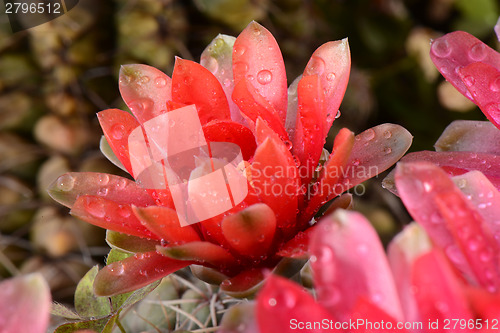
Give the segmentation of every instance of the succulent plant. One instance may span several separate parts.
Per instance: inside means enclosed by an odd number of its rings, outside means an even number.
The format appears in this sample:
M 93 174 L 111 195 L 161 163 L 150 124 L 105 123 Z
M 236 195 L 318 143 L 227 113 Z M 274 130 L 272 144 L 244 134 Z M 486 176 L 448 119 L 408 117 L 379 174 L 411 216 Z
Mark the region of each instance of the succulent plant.
M 218 36 L 202 54 L 201 65 L 192 61 L 177 58 L 171 78 L 157 69 L 144 65 L 125 65 L 120 72 L 120 89 L 123 99 L 134 115 L 117 109 L 101 111 L 98 116 L 105 137 L 102 141 L 102 151 L 113 161 L 133 176 L 136 181 L 108 174 L 90 173 L 67 173 L 56 180 L 48 191 L 54 199 L 71 208 L 71 214 L 92 224 L 108 229 L 107 241 L 114 248 L 134 255 L 108 265 L 97 274 L 94 285 L 97 294 L 109 296 L 141 288 L 173 272 L 189 265 L 195 275 L 211 283 L 220 284 L 223 291 L 233 296 L 242 297 L 254 292 L 262 282 L 266 270 L 274 269 L 276 273 L 294 274 L 304 261 L 310 231 L 314 229 L 315 216 L 321 206 L 356 185 L 387 169 L 405 153 L 411 142 L 411 134 L 399 125 L 385 124 L 374 127 L 356 136 L 346 128 L 337 133 L 332 155 L 323 150 L 325 138 L 337 114 L 349 78 L 350 58 L 347 40 L 326 43 L 315 51 L 301 76 L 288 89 L 283 61 L 277 42 L 268 30 L 253 21 L 238 37 Z M 245 177 L 248 192 L 231 209 L 195 224 L 181 226 L 180 208 L 174 197 L 172 184 L 166 187 L 165 180 L 152 182 L 135 168 L 143 163 L 159 168 L 166 167 L 166 155 L 161 162 L 149 162 L 147 150 L 137 150 L 129 139 L 144 129 L 150 149 L 167 149 L 149 129 L 158 135 L 172 131 L 177 137 L 163 137 L 180 143 L 187 130 L 174 132 L 165 121 L 174 114 L 190 114 L 199 119 L 203 134 L 210 145 L 216 142 L 237 144 L 243 159 L 238 167 Z M 195 194 L 202 190 L 192 180 L 212 169 L 202 158 L 197 158 L 194 168 L 184 176 L 188 193 Z M 198 202 L 207 210 L 214 203 L 206 198 Z M 344 207 L 351 202 L 342 197 L 333 207 Z M 214 157 L 210 161 L 216 166 L 224 162 Z

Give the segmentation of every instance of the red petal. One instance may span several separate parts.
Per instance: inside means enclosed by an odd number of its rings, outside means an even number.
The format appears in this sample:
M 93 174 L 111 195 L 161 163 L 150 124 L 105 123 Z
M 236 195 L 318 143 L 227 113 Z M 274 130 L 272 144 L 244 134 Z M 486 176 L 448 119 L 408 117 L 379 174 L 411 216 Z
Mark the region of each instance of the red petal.
M 261 201 L 271 207 L 275 214 L 279 228 L 286 229 L 293 228 L 298 206 L 297 198 L 299 191 L 299 186 L 298 171 L 294 161 L 293 157 L 285 145 L 281 140 L 269 137 L 257 148 L 251 168 L 252 173 L 251 184 L 255 189 Z
M 249 160 L 254 154 L 256 147 L 255 137 L 251 131 L 246 127 L 240 124 L 230 121 L 223 121 L 215 120 L 203 126 L 203 131 L 208 142 L 231 142 L 236 144 L 240 147 L 242 154 L 244 160 Z
M 351 321 L 356 322 L 357 325 L 355 331 L 357 333 L 372 333 L 381 330 L 387 332 L 397 331 L 398 332 L 407 332 L 409 331 L 403 328 L 399 328 L 398 324 L 401 325 L 398 321 L 389 315 L 364 297 L 361 297 L 355 306 L 350 317 Z M 381 329 L 373 329 L 379 325 L 380 325 Z M 390 326 L 393 329 L 389 329 Z
M 257 318 L 259 325 L 260 332 L 264 333 L 308 332 L 325 332 L 330 330 L 323 327 L 304 327 L 305 323 L 325 322 L 333 326 L 336 321 L 335 318 L 322 307 L 314 301 L 313 297 L 309 294 L 299 285 L 281 277 L 271 275 L 258 295 L 257 300 Z
M 342 320 L 347 319 L 360 297 L 367 297 L 383 310 L 398 320 L 403 318 L 402 310 L 391 270 L 383 247 L 377 234 L 369 222 L 360 213 L 338 210 L 333 215 L 323 218 L 314 232 L 311 236 L 310 245 L 311 263 L 314 274 L 315 285 L 319 303 Z
M 265 277 L 262 269 L 258 268 L 247 270 L 229 279 L 227 279 L 221 283 L 221 290 L 227 294 L 233 297 L 242 298 L 253 296 L 260 288 Z
M 253 257 L 259 257 L 266 254 L 273 241 L 276 228 L 276 218 L 274 213 L 270 207 L 261 203 L 249 207 L 235 214 L 230 215 L 224 218 L 221 225 L 223 233 L 229 244 L 242 255 Z
M 309 244 L 310 236 L 317 226 L 317 224 L 303 231 L 298 232 L 295 237 L 290 240 L 281 246 L 281 247 L 277 253 L 278 256 L 301 259 L 309 259 Z
M 308 76 L 317 76 L 320 81 L 320 98 L 317 100 L 322 103 L 321 107 L 322 111 L 322 122 L 324 122 L 324 130 L 322 134 L 323 138 L 327 135 L 330 128 L 335 118 L 348 84 L 351 63 L 349 46 L 346 38 L 342 40 L 332 41 L 321 45 L 312 55 L 304 71 L 304 75 L 302 80 L 306 81 Z M 299 105 L 302 92 L 299 91 Z
M 333 148 L 328 160 L 324 165 L 322 175 L 319 181 L 314 185 L 311 199 L 301 218 L 302 223 L 307 223 L 310 219 L 320 207 L 323 204 L 332 198 L 340 194 L 346 190 L 341 184 L 337 184 L 340 178 L 343 170 L 348 160 L 355 141 L 354 134 L 347 129 L 343 128 L 337 135 L 335 139 Z
M 156 252 L 138 253 L 124 260 L 112 263 L 104 267 L 97 275 L 94 281 L 94 291 L 99 296 L 111 296 L 136 290 L 191 264 L 191 262 L 172 259 L 164 256 Z
M 216 77 L 208 70 L 199 64 L 192 61 L 176 58 L 174 69 L 172 76 L 172 98 L 174 102 L 178 102 L 186 104 L 195 104 L 197 108 L 199 117 L 202 125 L 214 120 L 230 120 L 230 113 L 228 103 L 223 89 Z
M 144 207 L 146 208 L 134 207 L 132 208 L 134 213 L 144 226 L 161 239 L 169 244 L 174 245 L 182 244 L 187 242 L 198 241 L 201 239 L 191 225 L 181 227 L 176 211 L 166 207 L 156 206 Z
M 461 285 L 445 258 L 437 251 L 432 251 L 417 258 L 413 266 L 412 278 L 415 295 L 422 317 L 434 322 L 438 320 L 440 324 L 444 323 L 444 319 L 453 319 L 466 320 L 472 318 L 465 299 Z M 453 332 L 461 332 L 458 329 Z
M 500 316 L 500 294 L 498 293 L 494 294 L 489 292 L 484 289 L 474 288 L 470 287 L 466 289 L 469 302 L 473 311 L 475 312 L 476 316 L 482 319 L 493 319 L 495 322 Z M 491 332 L 495 331 L 491 328 Z
M 134 236 L 145 238 L 160 239 L 143 226 L 133 213 L 130 205 L 124 204 L 120 204 L 116 202 L 99 197 L 88 195 L 84 195 L 77 198 L 70 213 L 74 216 L 94 225 L 107 229 L 123 233 Z
M 491 122 L 500 130 L 500 58 L 499 60 L 497 68 L 481 62 L 473 63 L 463 68 L 459 69 L 459 75 L 476 103 Z
M 222 269 L 226 269 L 230 268 L 229 266 L 235 263 L 235 259 L 228 251 L 217 245 L 209 242 L 197 241 L 176 246 L 160 247 L 157 250 L 164 255 L 174 259 L 194 261 L 195 263 L 212 265 Z
M 258 117 L 261 117 L 273 131 L 277 133 L 283 141 L 288 140 L 288 135 L 283 124 L 277 114 L 273 105 L 272 105 L 259 94 L 257 90 L 247 79 L 243 78 L 235 86 L 232 97 L 233 100 L 238 106 L 243 115 L 247 117 L 249 121 L 255 123 Z M 255 127 L 254 123 L 253 127 Z
M 139 126 L 139 124 L 135 118 L 129 113 L 118 109 L 108 109 L 98 113 L 97 116 L 107 141 L 115 154 L 129 173 L 133 176 L 131 163 L 130 160 L 128 140 L 131 132 Z
M 171 100 L 171 78 L 159 70 L 150 66 L 140 64 L 122 65 L 120 72 L 119 86 L 121 95 L 127 105 L 141 124 L 165 112 L 166 112 L 166 104 L 167 100 Z
M 89 172 L 71 172 L 63 175 L 58 178 L 49 186 L 48 191 L 52 198 L 62 204 L 70 208 L 72 207 L 78 197 L 84 195 L 92 195 L 102 197 L 120 204 L 133 204 L 139 206 L 148 206 L 154 204 L 154 202 L 150 195 L 142 188 L 138 186 L 135 182 L 125 178 L 109 174 Z
M 252 85 L 257 89 L 257 93 L 270 103 L 275 111 L 275 115 L 283 126 L 285 122 L 287 106 L 287 82 L 285 68 L 281 52 L 276 41 L 270 32 L 262 26 L 255 22 L 251 22 L 240 34 L 235 41 L 233 49 L 233 69 L 234 81 L 236 84 L 243 79 L 247 79 L 252 81 Z
M 307 172 L 307 176 L 302 179 L 302 184 L 308 184 L 317 166 L 325 140 L 325 116 L 322 108 L 324 96 L 322 91 L 319 77 L 315 75 L 305 76 L 300 80 L 298 87 L 298 115 L 296 121 L 296 125 L 293 146 L 293 154 L 298 157 L 301 164 L 301 168 L 306 168 Z
M 500 54 L 473 36 L 463 31 L 455 31 L 433 41 L 430 53 L 431 58 L 435 65 L 445 78 L 457 88 L 460 92 L 471 100 L 474 101 L 467 88 L 459 76 L 457 69 L 468 65 L 475 62 L 482 62 L 490 65 L 500 70 Z

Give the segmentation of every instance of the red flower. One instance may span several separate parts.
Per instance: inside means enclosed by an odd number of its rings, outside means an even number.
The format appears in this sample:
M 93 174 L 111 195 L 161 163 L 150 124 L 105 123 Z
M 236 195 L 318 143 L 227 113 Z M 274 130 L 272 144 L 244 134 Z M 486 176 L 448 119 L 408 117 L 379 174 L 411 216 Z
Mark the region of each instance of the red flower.
M 91 173 L 70 173 L 62 176 L 48 189 L 53 198 L 71 208 L 71 214 L 88 222 L 108 229 L 107 241 L 114 248 L 134 254 L 125 260 L 106 266 L 96 277 L 95 290 L 98 295 L 111 295 L 137 289 L 190 264 L 194 274 L 208 282 L 222 285 L 222 289 L 231 295 L 242 296 L 263 281 L 263 270 L 270 269 L 283 273 L 288 269 L 300 267 L 292 258 L 304 257 L 314 216 L 322 205 L 352 187 L 388 168 L 405 153 L 411 142 L 411 135 L 401 126 L 389 124 L 379 125 L 357 136 L 343 128 L 336 137 L 332 155 L 322 149 L 327 134 L 336 116 L 347 85 L 350 68 L 350 56 L 347 40 L 326 43 L 316 50 L 301 76 L 288 89 L 283 61 L 278 45 L 269 31 L 253 21 L 238 37 L 218 36 L 202 54 L 201 64 L 177 58 L 171 78 L 154 68 L 143 65 L 125 65 L 120 72 L 120 90 L 124 100 L 134 115 L 115 109 L 101 111 L 98 116 L 105 138 L 102 142 L 102 150 L 110 159 L 130 173 L 137 182 L 112 175 Z M 149 121 L 159 119 L 176 110 L 196 110 L 205 139 L 209 142 L 227 142 L 237 144 L 245 161 L 244 173 L 248 179 L 248 193 L 242 201 L 226 212 L 194 224 L 181 227 L 171 190 L 163 180 L 155 186 L 146 186 L 133 166 L 151 157 L 147 154 L 141 154 L 129 147 L 129 136 L 136 129 L 145 131 Z M 196 161 L 197 166 L 186 179 L 204 172 L 205 162 Z M 347 207 L 351 201 L 348 194 L 336 202 L 335 207 Z M 169 124 L 155 127 L 157 133 L 169 133 Z

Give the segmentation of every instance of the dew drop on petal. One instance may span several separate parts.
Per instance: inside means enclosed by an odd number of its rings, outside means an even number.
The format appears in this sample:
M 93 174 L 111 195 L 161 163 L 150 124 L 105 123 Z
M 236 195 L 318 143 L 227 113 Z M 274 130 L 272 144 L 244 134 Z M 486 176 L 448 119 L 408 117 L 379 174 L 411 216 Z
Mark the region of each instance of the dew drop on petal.
M 233 50 L 233 54 L 239 56 L 243 55 L 246 51 L 246 47 L 241 45 L 236 45 L 238 46 L 235 46 Z
M 225 78 L 227 79 L 224 79 L 223 84 L 226 88 L 230 86 L 231 84 L 231 80 L 229 78 Z
M 334 255 L 333 250 L 328 246 L 324 246 L 320 248 L 319 261 L 325 264 L 332 262 Z
M 246 73 L 248 70 L 248 64 L 245 62 L 238 62 L 234 64 L 234 70 L 235 72 Z
M 446 38 L 440 38 L 433 42 L 431 47 L 431 51 L 437 56 L 442 58 L 445 57 L 449 56 L 452 50 Z
M 481 42 L 478 43 L 471 47 L 468 54 L 471 59 L 475 61 L 479 61 L 483 60 L 486 56 L 486 46 Z
M 359 166 L 360 164 L 360 160 L 358 159 L 354 159 L 352 162 L 353 165 L 355 166 Z
M 473 76 L 467 76 L 463 78 L 463 80 L 466 86 L 470 87 L 474 85 L 475 84 L 475 80 Z
M 75 181 L 74 177 L 68 174 L 66 174 L 59 177 L 57 182 L 57 186 L 60 190 L 65 191 L 69 191 L 73 189 L 74 187 Z
M 163 77 L 160 76 L 155 79 L 155 83 L 156 87 L 161 88 L 165 87 L 167 84 L 167 80 Z
M 124 125 L 120 124 L 117 124 L 113 125 L 110 131 L 111 131 L 111 135 L 113 139 L 118 140 L 122 139 L 124 135 L 125 128 Z
M 138 254 L 137 252 L 134 256 L 136 259 L 141 260 L 144 258 L 144 254 L 140 252 Z
M 120 208 L 119 206 L 118 214 L 123 217 L 126 218 L 130 217 L 131 213 L 130 209 L 126 206 L 121 206 Z
M 124 274 L 125 270 L 124 264 L 120 262 L 116 262 L 114 263 L 113 263 L 108 266 L 110 270 L 110 273 L 117 276 L 122 275 Z
M 313 56 L 312 55 L 310 62 L 310 66 L 308 66 L 307 75 L 320 75 L 324 72 L 325 68 L 325 62 L 321 57 Z
M 100 174 L 99 173 L 98 178 L 99 185 L 101 185 L 103 186 L 108 184 L 110 179 L 109 176 L 110 175 L 104 174 Z
M 387 155 L 392 153 L 392 148 L 389 147 L 385 147 L 384 149 L 384 153 Z
M 326 78 L 328 81 L 332 81 L 335 80 L 336 75 L 334 74 L 336 73 L 331 72 L 327 74 Z
M 489 88 L 493 91 L 496 92 L 500 91 L 500 76 L 499 76 L 495 78 L 490 82 Z
M 465 259 L 461 251 L 457 245 L 449 245 L 445 250 L 445 252 L 448 257 L 453 263 L 458 264 L 462 264 L 465 260 Z
M 375 131 L 372 129 L 367 129 L 363 134 L 363 139 L 367 140 L 365 141 L 370 141 L 374 139 L 376 135 Z
M 384 138 L 388 139 L 391 138 L 392 134 L 392 132 L 388 130 L 383 133 Z
M 103 202 L 91 200 L 87 202 L 86 206 L 88 213 L 89 213 L 94 216 L 99 218 L 103 218 L 106 214 L 106 212 Z
M 257 75 L 257 80 L 260 84 L 264 85 L 270 83 L 272 80 L 272 73 L 268 70 L 261 70 Z
M 109 190 L 107 187 L 103 187 L 101 188 L 97 191 L 97 194 L 100 196 L 106 196 L 108 194 Z
M 479 257 L 481 261 L 486 262 L 490 261 L 493 257 L 493 255 L 491 249 L 488 248 L 486 249 L 480 253 Z
M 271 307 L 273 307 L 277 305 L 277 302 L 275 298 L 270 298 L 268 302 Z
M 341 115 L 341 111 L 339 110 L 338 109 L 335 115 L 335 119 L 338 119 Z

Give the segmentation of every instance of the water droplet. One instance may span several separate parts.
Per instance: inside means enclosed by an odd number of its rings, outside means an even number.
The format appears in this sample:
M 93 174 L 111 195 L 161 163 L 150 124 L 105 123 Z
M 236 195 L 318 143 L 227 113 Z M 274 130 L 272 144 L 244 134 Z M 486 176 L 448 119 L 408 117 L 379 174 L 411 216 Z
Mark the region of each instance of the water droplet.
M 257 80 L 260 84 L 264 85 L 270 83 L 272 80 L 272 73 L 268 70 L 261 70 L 257 75 Z
M 471 59 L 475 61 L 479 61 L 483 60 L 486 56 L 486 47 L 482 42 L 478 42 L 480 43 L 475 44 L 470 50 L 468 54 Z
M 103 203 L 99 201 L 93 200 L 88 200 L 86 206 L 88 212 L 92 215 L 99 218 L 103 218 L 106 214 L 106 211 Z
M 275 298 L 270 298 L 268 302 L 271 307 L 272 307 L 276 306 L 277 302 Z
M 231 80 L 229 78 L 225 78 L 227 79 L 224 79 L 223 83 L 225 87 L 230 87 L 231 83 Z
M 120 206 L 118 212 L 119 215 L 125 218 L 126 218 L 130 217 L 131 213 L 130 208 L 127 206 Z
M 334 253 L 330 246 L 324 246 L 322 247 L 321 247 L 319 255 L 319 261 L 325 264 L 329 263 L 333 260 L 334 256 Z
M 376 134 L 374 130 L 370 128 L 361 134 L 364 140 L 369 141 L 373 140 L 375 138 Z
M 131 102 L 130 102 L 129 106 L 132 112 L 135 113 L 140 113 L 149 111 L 153 108 L 154 104 L 154 102 L 149 98 L 140 98 Z
M 385 147 L 384 149 L 384 153 L 387 155 L 392 153 L 392 148 L 389 147 Z
M 248 64 L 245 62 L 238 62 L 234 64 L 233 69 L 234 67 L 234 72 L 245 73 L 248 71 Z
M 111 131 L 111 135 L 115 140 L 119 140 L 123 138 L 125 129 L 124 125 L 120 124 L 116 124 L 114 125 L 113 125 L 110 131 Z
M 477 251 L 480 245 L 479 239 L 477 238 L 472 238 L 474 239 L 469 240 L 468 245 L 469 250 L 472 251 Z
M 103 187 L 101 188 L 97 191 L 97 194 L 100 196 L 106 196 L 108 194 L 109 190 L 107 187 Z
M 73 189 L 74 187 L 75 181 L 74 177 L 68 174 L 66 174 L 59 177 L 57 182 L 57 186 L 60 190 L 65 191 L 69 191 Z
M 161 88 L 165 87 L 167 84 L 167 80 L 163 77 L 160 76 L 155 79 L 155 83 L 156 87 Z
M 423 182 L 423 187 L 425 192 L 431 192 L 433 188 L 432 184 L 428 182 Z
M 139 270 L 139 274 L 146 277 L 147 275 L 148 277 L 148 272 L 145 270 Z
M 98 178 L 99 185 L 100 185 L 104 186 L 108 184 L 110 179 L 108 174 L 99 174 L 97 178 Z
M 335 73 L 331 72 L 326 76 L 326 78 L 328 81 L 332 81 L 334 80 L 336 76 Z
M 116 183 L 116 187 L 119 189 L 123 189 L 125 188 L 127 184 L 127 180 L 123 178 L 119 179 Z
M 491 81 L 489 86 L 492 91 L 496 92 L 500 91 L 500 76 L 497 77 Z
M 317 262 L 318 259 L 317 258 L 315 255 L 311 255 L 310 258 L 310 262 L 313 263 Z
M 335 119 L 339 118 L 341 115 L 341 111 L 339 110 L 337 110 L 335 117 Z
M 144 254 L 140 252 L 138 254 L 137 252 L 134 256 L 136 259 L 141 260 L 144 258 Z
M 312 56 L 310 60 L 309 64 L 307 67 L 307 75 L 320 75 L 324 72 L 325 68 L 325 61 L 321 58 L 316 56 Z
M 239 56 L 243 55 L 246 51 L 246 47 L 241 45 L 238 45 L 234 46 L 233 50 L 233 54 L 237 56 Z
M 125 267 L 124 267 L 123 263 L 119 262 L 114 262 L 116 263 L 113 263 L 108 266 L 110 270 L 110 273 L 117 276 L 119 275 L 123 275 L 125 271 Z
M 383 133 L 384 138 L 388 139 L 392 137 L 392 132 L 388 130 Z
M 449 245 L 445 250 L 446 253 L 448 257 L 453 263 L 458 264 L 462 264 L 465 260 L 464 256 L 463 255 L 458 246 L 454 245 Z
M 291 150 L 293 146 L 291 141 L 289 140 L 285 140 L 284 143 L 287 149 L 290 150 Z
M 360 164 L 360 160 L 358 159 L 354 159 L 352 163 L 354 166 L 359 166 Z
M 449 56 L 452 50 L 446 38 L 445 37 L 441 37 L 433 42 L 431 47 L 431 51 L 437 56 L 442 58 L 445 57 Z
M 123 85 L 126 85 L 130 84 L 131 80 L 132 80 L 131 76 L 122 74 L 123 75 L 120 75 L 119 79 L 119 83 Z
M 493 255 L 491 249 L 488 248 L 486 249 L 480 253 L 479 257 L 481 261 L 486 262 L 490 261 L 493 257 Z
M 472 76 L 467 76 L 463 78 L 465 85 L 469 87 L 473 86 L 475 83 L 475 78 Z

